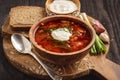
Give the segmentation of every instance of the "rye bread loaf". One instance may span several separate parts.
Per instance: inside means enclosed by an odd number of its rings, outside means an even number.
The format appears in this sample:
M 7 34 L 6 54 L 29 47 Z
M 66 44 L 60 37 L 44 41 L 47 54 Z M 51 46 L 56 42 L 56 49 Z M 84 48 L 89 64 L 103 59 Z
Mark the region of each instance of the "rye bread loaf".
M 14 28 L 22 28 L 31 27 L 32 24 L 37 21 L 46 16 L 45 9 L 41 7 L 35 6 L 16 6 L 18 7 L 11 8 L 9 15 L 10 15 L 10 26 L 12 26 Z

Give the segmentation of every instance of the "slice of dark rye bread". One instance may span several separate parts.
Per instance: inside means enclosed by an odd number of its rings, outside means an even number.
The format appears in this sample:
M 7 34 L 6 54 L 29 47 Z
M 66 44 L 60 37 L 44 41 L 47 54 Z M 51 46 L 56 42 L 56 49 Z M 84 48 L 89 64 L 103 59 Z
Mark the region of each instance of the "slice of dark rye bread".
M 32 24 L 28 25 L 30 24 L 22 24 L 24 25 L 20 24 L 16 24 L 12 25 L 10 23 L 10 19 L 11 19 L 13 18 L 9 15 L 12 15 L 14 13 L 11 14 L 11 11 L 8 16 L 6 18 L 2 26 L 2 30 L 3 36 L 10 35 L 14 33 L 19 33 L 24 35 L 24 36 L 28 37 L 28 35 L 30 27 Z M 34 8 L 38 7 L 36 8 L 40 10 L 39 12 L 40 14 L 38 15 L 41 15 L 39 19 L 40 19 L 47 16 L 45 9 L 43 7 L 31 6 L 18 6 L 11 9 L 12 10 L 18 8 L 22 8 L 26 7 L 30 9 L 32 8 L 30 7 Z
M 46 13 L 44 8 L 36 6 L 19 6 L 11 8 L 9 15 L 10 21 L 9 23 L 12 28 L 30 28 L 34 22 L 35 22 L 46 16 Z

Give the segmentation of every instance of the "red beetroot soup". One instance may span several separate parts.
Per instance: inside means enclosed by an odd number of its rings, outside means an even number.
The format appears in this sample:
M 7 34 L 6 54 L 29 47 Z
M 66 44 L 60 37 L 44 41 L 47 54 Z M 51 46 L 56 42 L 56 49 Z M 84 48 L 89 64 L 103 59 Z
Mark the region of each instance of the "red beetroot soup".
M 67 53 L 76 51 L 80 50 L 84 48 L 89 44 L 91 40 L 91 36 L 89 30 L 84 27 L 84 25 L 77 22 L 75 22 L 68 20 L 53 20 L 55 21 L 50 21 L 46 23 L 39 24 L 39 28 L 36 30 L 35 37 L 35 41 L 36 41 L 38 45 L 42 46 L 44 49 L 54 52 L 63 53 Z M 65 30 L 64 33 L 66 32 L 65 31 L 69 32 L 67 34 L 71 34 L 69 35 L 69 39 L 67 40 L 62 40 L 62 41 L 58 39 L 58 40 L 52 36 L 53 31 L 55 32 L 56 29 L 56 34 L 59 29 L 60 30 L 61 29 Z M 56 35 L 63 34 L 63 33 L 58 33 L 58 34 L 55 35 L 60 38 L 59 36 Z M 65 36 L 67 35 L 65 34 L 62 36 L 66 35 Z

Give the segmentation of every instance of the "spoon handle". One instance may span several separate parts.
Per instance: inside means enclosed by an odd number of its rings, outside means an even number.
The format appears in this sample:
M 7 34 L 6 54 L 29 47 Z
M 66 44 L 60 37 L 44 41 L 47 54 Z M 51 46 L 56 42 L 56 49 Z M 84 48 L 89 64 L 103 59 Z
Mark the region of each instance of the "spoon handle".
M 34 53 L 30 51 L 29 53 L 31 56 L 35 58 L 35 60 L 37 60 L 40 65 L 41 63 L 41 65 L 48 74 L 53 80 L 62 80 L 64 78 L 62 77 L 56 73 L 49 67 L 46 65 L 39 59 L 38 58 Z

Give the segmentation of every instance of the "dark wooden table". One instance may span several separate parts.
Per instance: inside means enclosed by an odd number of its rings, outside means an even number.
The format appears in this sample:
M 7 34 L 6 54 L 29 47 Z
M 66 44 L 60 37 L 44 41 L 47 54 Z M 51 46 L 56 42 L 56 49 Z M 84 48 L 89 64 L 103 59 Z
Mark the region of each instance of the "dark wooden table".
M 119 34 L 120 30 L 120 0 L 80 0 L 81 2 L 82 7 L 81 8 L 81 12 L 85 12 L 89 15 L 99 20 L 104 25 L 108 32 L 110 36 L 111 42 L 109 53 L 108 52 L 107 58 L 116 63 L 120 65 L 120 33 Z M 4 54 L 4 52 L 2 48 L 2 36 L 1 34 L 0 36 L 0 80 L 38 80 L 37 78 L 30 76 L 19 71 L 10 64 L 7 60 Z M 45 7 L 45 5 L 44 5 L 46 0 L 0 0 L 0 27 L 1 27 L 4 21 L 10 10 L 10 8 L 15 6 L 22 5 L 33 5 Z M 92 74 L 74 80 L 93 80 L 91 79 L 98 80 L 102 80 L 98 77 L 100 76 L 95 76 Z M 1 31 L 0 30 L 0 35 L 1 33 Z

